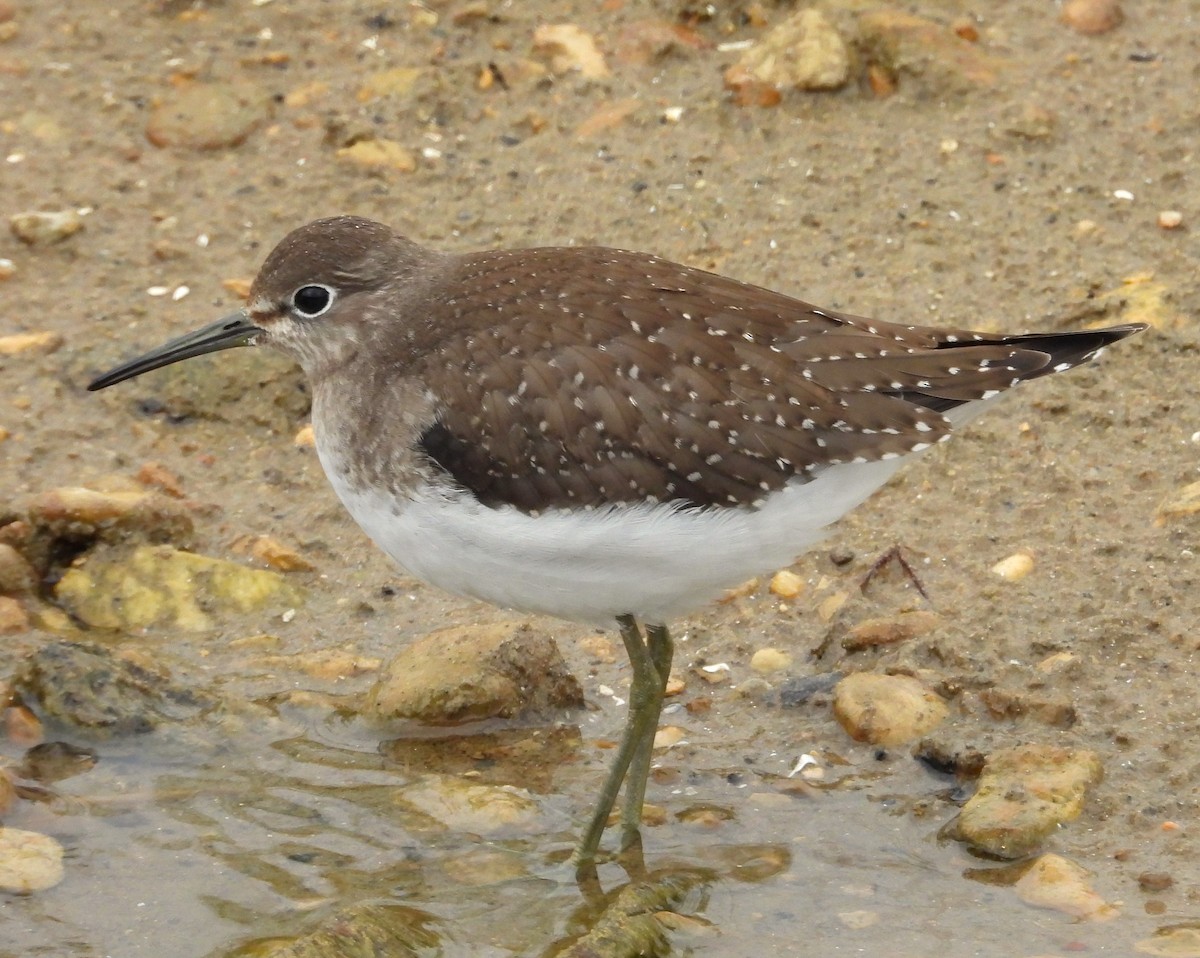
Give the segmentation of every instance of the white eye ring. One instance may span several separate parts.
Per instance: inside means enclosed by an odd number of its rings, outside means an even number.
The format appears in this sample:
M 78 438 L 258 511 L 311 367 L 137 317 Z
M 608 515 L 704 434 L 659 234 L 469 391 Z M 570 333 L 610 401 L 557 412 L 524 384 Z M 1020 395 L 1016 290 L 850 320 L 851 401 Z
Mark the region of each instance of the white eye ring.
M 295 290 L 290 298 L 290 307 L 293 312 L 302 318 L 307 319 L 317 318 L 327 312 L 332 306 L 336 299 L 336 290 L 328 285 L 317 283 L 308 283 Z

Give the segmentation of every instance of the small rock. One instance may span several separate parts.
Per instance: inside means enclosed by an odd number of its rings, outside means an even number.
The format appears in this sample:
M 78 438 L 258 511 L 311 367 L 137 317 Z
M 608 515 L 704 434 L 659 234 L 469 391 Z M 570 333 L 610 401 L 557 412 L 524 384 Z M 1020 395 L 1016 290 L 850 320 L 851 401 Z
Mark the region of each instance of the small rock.
M 939 729 L 929 736 L 922 738 L 913 751 L 913 756 L 927 763 L 940 772 L 966 778 L 977 778 L 986 763 L 986 755 L 975 742 L 965 737 L 963 732 L 952 726 L 947 729 Z
M 1170 889 L 1175 883 L 1174 877 L 1166 873 L 1156 872 L 1144 872 L 1138 876 L 1139 887 L 1143 892 L 1159 893 Z
M 1183 215 L 1180 211 L 1174 210 L 1164 210 L 1159 213 L 1157 219 L 1157 223 L 1159 227 L 1165 230 L 1172 230 L 1177 229 L 1183 224 Z
M 991 572 L 1001 578 L 1011 582 L 1020 581 L 1032 572 L 1035 564 L 1032 555 L 1026 552 L 1019 552 L 1009 556 L 997 563 L 991 568 Z
M 1200 512 L 1200 481 L 1185 485 L 1173 493 L 1157 508 L 1154 523 L 1156 527 L 1161 527 L 1175 520 L 1192 516 Z
M 843 677 L 842 672 L 832 672 L 815 675 L 805 676 L 787 679 L 780 687 L 779 694 L 781 708 L 797 708 L 807 703 L 816 695 L 827 693 L 833 690 Z
M 145 462 L 139 469 L 136 475 L 136 480 L 143 485 L 156 487 L 173 498 L 180 499 L 185 498 L 185 492 L 182 484 L 177 476 L 160 464 L 153 462 Z
M 964 806 L 952 829 L 956 836 L 984 853 L 1003 858 L 1018 858 L 1035 852 L 1046 838 L 1062 824 L 1079 817 L 1087 790 L 1103 778 L 1103 766 L 1094 752 L 1039 745 L 1025 745 L 993 752 L 987 759 L 975 793 Z
M 668 725 L 659 727 L 656 731 L 652 744 L 655 749 L 670 748 L 685 741 L 686 735 L 686 730 L 679 726 Z
M 26 750 L 18 771 L 22 777 L 44 784 L 51 784 L 83 774 L 95 767 L 98 760 L 96 750 L 65 742 L 58 741 L 41 743 Z
M 340 159 L 365 168 L 394 170 L 399 172 L 410 173 L 417 169 L 417 160 L 415 154 L 397 142 L 385 139 L 363 139 L 337 150 L 336 155 Z
M 61 844 L 51 837 L 34 832 L 0 826 L 0 889 L 11 893 L 26 894 L 47 890 L 58 884 L 64 876 L 63 862 L 64 850 Z
M 28 614 L 19 600 L 6 596 L 0 596 L 0 634 L 13 634 L 28 631 L 31 624 Z
M 32 565 L 12 546 L 6 543 L 0 543 L 0 593 L 18 595 L 32 592 L 38 584 L 38 576 Z
M 801 576 L 790 570 L 780 570 L 771 578 L 770 587 L 771 593 L 786 599 L 793 599 L 800 595 L 805 589 L 805 581 Z
M 610 72 L 594 38 L 576 25 L 571 24 L 540 25 L 534 32 L 533 46 L 536 53 L 549 59 L 552 71 L 558 75 L 575 72 L 588 79 L 598 79 L 608 77 Z
M 1200 958 L 1200 928 L 1190 924 L 1181 924 L 1157 929 L 1152 937 L 1138 941 L 1134 947 L 1137 952 L 1163 958 Z
M 63 343 L 63 338 L 59 333 L 46 331 L 15 334 L 0 336 L 0 356 L 11 356 L 29 352 L 35 352 L 45 354 L 54 353 Z
M 227 149 L 240 145 L 269 119 L 271 100 L 264 92 L 250 85 L 238 83 L 194 83 L 171 92 L 152 112 L 146 127 L 146 138 L 157 147 L 176 147 L 199 151 Z
M 99 491 L 84 487 L 62 487 L 36 496 L 28 507 L 29 519 L 41 534 L 78 540 L 83 536 L 104 538 L 116 541 L 132 535 L 155 542 L 188 540 L 193 533 L 193 521 L 184 506 L 156 492 L 144 490 Z
M 842 640 L 842 647 L 849 652 L 856 652 L 867 648 L 907 641 L 928 633 L 940 625 L 940 617 L 935 613 L 922 610 L 918 610 L 889 617 L 869 619 L 857 624 Z
M 252 280 L 239 277 L 224 279 L 221 284 L 224 289 L 243 301 L 248 300 L 250 291 L 252 287 Z
M 298 571 L 313 571 L 316 567 L 298 552 L 272 537 L 265 535 L 238 537 L 231 547 L 236 554 L 249 555 L 269 567 L 281 572 Z
M 315 434 L 311 424 L 307 424 L 298 431 L 293 438 L 293 445 L 299 448 L 315 448 Z
M 79 232 L 84 226 L 83 217 L 77 210 L 68 209 L 57 211 L 42 211 L 17 213 L 10 218 L 10 229 L 17 238 L 28 245 L 44 245 L 58 243 Z
M 1123 12 L 1117 0 L 1068 0 L 1063 6 L 1060 18 L 1062 22 L 1081 34 L 1090 35 L 1098 35 L 1108 32 L 1122 23 L 1124 18 Z
M 828 623 L 833 619 L 849 599 L 850 595 L 845 591 L 840 591 L 826 597 L 818 604 L 817 613 L 822 622 Z
M 304 958 L 367 955 L 407 956 L 436 954 L 444 949 L 444 933 L 439 927 L 439 919 L 429 913 L 410 906 L 381 901 L 354 904 L 331 915 L 312 932 L 283 944 L 268 943 L 270 958 Z
M 29 706 L 18 702 L 18 704 L 10 704 L 4 711 L 4 731 L 6 740 L 12 744 L 24 747 L 35 747 L 44 741 L 44 725 Z M 5 687 L 2 691 L 5 700 L 12 701 L 9 690 Z
M 850 71 L 850 56 L 844 40 L 820 10 L 807 8 L 798 11 L 765 34 L 762 39 L 745 52 L 733 70 L 735 76 L 748 75 L 779 90 L 793 89 L 818 91 L 838 89 L 846 84 Z
M 497 786 L 469 783 L 455 777 L 430 775 L 398 791 L 397 800 L 429 817 L 448 830 L 457 833 L 466 832 L 486 836 L 526 827 L 538 816 L 538 805 L 526 790 L 510 786 Z
M 994 85 L 1009 61 L 984 53 L 978 45 L 961 38 L 950 29 L 934 21 L 898 10 L 888 9 L 867 12 L 859 15 L 860 42 L 870 65 L 878 68 L 894 83 L 899 80 L 911 81 L 921 96 L 936 97 L 952 92 L 965 92 Z
M 895 745 L 914 740 L 929 732 L 944 720 L 949 711 L 943 699 L 912 676 L 879 674 L 862 672 L 848 675 L 839 682 L 834 691 L 833 713 L 844 730 L 856 740 L 874 744 Z
M 16 266 L 12 260 L 4 257 L 0 257 L 0 282 L 5 281 L 12 278 L 17 272 Z
M 773 648 L 764 648 L 756 651 L 751 658 L 750 666 L 753 671 L 762 674 L 766 674 L 787 669 L 792 663 L 792 656 L 785 651 Z
M 1014 886 L 1021 900 L 1036 907 L 1052 909 L 1081 920 L 1108 921 L 1120 914 L 1118 908 L 1104 901 L 1091 887 L 1089 872 L 1077 864 L 1057 855 L 1047 854 L 1036 859 Z
M 18 799 L 16 784 L 12 774 L 8 768 L 0 766 L 0 816 L 7 815 Z
M 118 550 L 93 552 L 84 564 L 68 569 L 54 588 L 54 596 L 68 612 L 92 627 L 134 632 L 153 627 L 206 631 L 215 628 L 222 618 L 271 608 L 283 609 L 303 603 L 303 592 L 276 572 L 248 568 L 237 563 L 185 552 L 168 547 L 138 546 L 130 555 Z
M 511 717 L 528 712 L 580 707 L 583 703 L 582 689 L 566 666 L 552 637 L 523 625 L 500 624 L 454 627 L 438 630 L 410 644 L 389 663 L 368 696 L 364 711 L 380 719 L 410 718 L 438 725 L 454 724 L 496 717 Z
M 119 734 L 149 732 L 164 722 L 182 721 L 194 717 L 215 704 L 193 689 L 173 683 L 170 679 L 117 656 L 108 648 L 97 645 L 59 640 L 45 645 L 22 662 L 12 684 L 38 702 L 46 715 L 58 721 L 82 728 Z

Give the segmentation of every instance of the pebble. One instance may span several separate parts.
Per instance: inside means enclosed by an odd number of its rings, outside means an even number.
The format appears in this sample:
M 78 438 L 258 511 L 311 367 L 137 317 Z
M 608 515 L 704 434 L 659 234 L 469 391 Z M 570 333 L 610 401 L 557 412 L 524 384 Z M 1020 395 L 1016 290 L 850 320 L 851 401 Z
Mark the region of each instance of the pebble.
M 0 815 L 7 815 L 10 810 L 16 803 L 18 798 L 15 783 L 11 773 L 8 768 L 0 766 Z
M 64 876 L 63 862 L 64 850 L 61 844 L 51 837 L 39 833 L 12 828 L 0 827 L 0 889 L 13 893 L 26 894 L 47 890 L 58 884 Z
M 750 661 L 750 668 L 757 673 L 764 674 L 785 670 L 791 666 L 793 660 L 791 655 L 785 651 L 774 648 L 762 648 L 755 652 Z
M 1186 485 L 1172 493 L 1158 506 L 1155 516 L 1154 525 L 1160 528 L 1175 520 L 1192 516 L 1200 512 L 1200 480 Z
M 0 595 L 0 634 L 14 634 L 28 631 L 31 625 L 29 617 L 24 607 L 18 599 L 12 597 Z
M 657 749 L 662 748 L 669 748 L 684 742 L 687 734 L 684 728 L 677 726 L 660 726 L 656 732 L 653 741 L 653 747 Z
M 736 65 L 726 72 L 727 80 L 747 76 L 781 90 L 794 89 L 815 91 L 839 89 L 847 83 L 850 73 L 850 55 L 845 41 L 821 11 L 813 7 L 800 10 L 769 31 L 742 56 Z
M 842 647 L 849 652 L 861 651 L 868 648 L 908 641 L 932 631 L 940 624 L 941 618 L 935 613 L 923 610 L 918 610 L 887 617 L 868 619 L 855 626 L 842 640 Z
M 11 356 L 29 352 L 36 352 L 42 354 L 52 353 L 62 346 L 64 339 L 59 333 L 46 331 L 40 332 L 23 333 L 0 336 L 0 356 Z
M 51 727 L 64 724 L 79 728 L 122 735 L 148 733 L 163 723 L 188 721 L 217 704 L 190 685 L 175 682 L 165 675 L 128 660 L 108 646 L 54 639 L 22 661 L 13 683 L 28 699 L 36 701 Z
M 29 707 L 23 704 L 10 704 L 4 711 L 4 732 L 6 740 L 11 744 L 28 748 L 39 745 L 44 741 L 45 735 L 43 723 Z M 6 700 L 13 701 L 8 691 L 4 688 L 3 693 Z
M 364 703 L 365 713 L 381 719 L 406 718 L 445 725 L 498 717 L 510 718 L 524 713 L 583 707 L 582 689 L 567 667 L 552 637 L 525 624 L 502 623 L 448 627 L 431 633 L 403 648 L 384 670 Z
M 53 211 L 31 211 L 14 214 L 10 219 L 10 228 L 14 236 L 27 245 L 46 245 L 60 242 L 77 233 L 85 227 L 83 217 L 79 211 L 71 209 Z
M 1022 901 L 1036 907 L 1056 910 L 1078 920 L 1106 921 L 1118 917 L 1119 909 L 1103 900 L 1091 887 L 1089 872 L 1081 866 L 1059 855 L 1048 854 L 1038 857 L 1013 886 Z
M 194 83 L 172 91 L 153 109 L 146 127 L 147 140 L 159 148 L 174 147 L 199 151 L 211 151 L 237 147 L 270 118 L 271 100 L 264 92 L 247 83 Z
M 298 431 L 293 438 L 293 445 L 298 448 L 315 448 L 315 434 L 311 424 L 307 424 Z
M 575 24 L 547 24 L 538 27 L 533 34 L 533 47 L 537 54 L 549 59 L 552 71 L 560 75 L 574 72 L 588 79 L 598 79 L 610 76 L 610 71 L 593 37 Z
M 405 903 L 381 900 L 358 903 L 329 915 L 316 929 L 300 937 L 281 940 L 263 939 L 242 949 L 245 954 L 270 955 L 274 958 L 306 958 L 352 954 L 402 956 L 436 954 L 445 950 L 444 934 L 439 921 L 434 915 Z
M 272 569 L 283 572 L 296 571 L 315 571 L 315 565 L 298 552 L 273 537 L 266 535 L 246 535 L 235 540 L 231 547 L 235 553 L 250 556 Z
M 14 594 L 18 595 L 32 592 L 38 584 L 38 575 L 34 568 L 18 550 L 8 543 L 0 543 L 0 593 Z
M 15 264 L 11 259 L 0 257 L 0 281 L 5 281 L 13 277 L 17 272 Z
M 1019 858 L 1036 852 L 1043 842 L 1063 824 L 1076 818 L 1081 813 L 1087 790 L 1103 778 L 1103 767 L 1097 755 L 1090 751 L 1040 745 L 1024 745 L 992 752 L 987 758 L 974 795 L 964 805 L 953 827 L 955 836 L 985 854 L 1007 859 Z
M 772 577 L 769 588 L 771 593 L 785 599 L 793 599 L 800 595 L 805 589 L 805 580 L 798 574 L 789 570 L 780 570 Z
M 94 550 L 86 563 L 68 569 L 53 589 L 55 598 L 69 613 L 93 627 L 131 632 L 156 627 L 200 632 L 216 628 L 222 620 L 240 614 L 272 608 L 280 610 L 302 604 L 305 593 L 277 572 L 248 568 L 238 563 L 183 551 L 166 546 L 141 545 L 131 552 Z
M 830 672 L 813 675 L 789 678 L 780 687 L 779 694 L 781 708 L 797 708 L 809 702 L 814 696 L 830 692 L 843 679 L 843 672 Z
M 870 81 L 878 95 L 891 91 L 876 89 L 876 83 L 885 79 L 893 84 L 900 80 L 915 87 L 920 96 L 934 97 L 953 92 L 967 92 L 982 87 L 992 87 L 1008 64 L 1007 60 L 984 52 L 979 45 L 963 39 L 952 30 L 935 21 L 894 9 L 867 11 L 858 17 L 860 39 L 869 65 L 882 71 L 883 79 Z
M 1110 31 L 1122 23 L 1125 16 L 1117 0 L 1067 0 L 1063 6 L 1060 17 L 1062 22 L 1081 34 L 1090 35 L 1099 35 Z
M 338 159 L 364 168 L 411 173 L 417 169 L 417 159 L 414 153 L 399 143 L 386 139 L 363 139 L 335 151 Z
M 53 537 L 87 535 L 97 537 L 111 536 L 121 540 L 132 534 L 143 539 L 179 541 L 189 539 L 194 527 L 190 512 L 182 505 L 156 492 L 141 490 L 100 491 L 84 487 L 62 487 L 37 495 L 28 507 L 29 520 L 38 531 Z
M 1179 228 L 1183 222 L 1183 215 L 1180 211 L 1174 210 L 1164 210 L 1159 213 L 1157 219 L 1158 226 L 1165 230 L 1173 230 Z
M 1181 924 L 1167 926 L 1157 929 L 1152 937 L 1135 943 L 1135 950 L 1140 954 L 1145 954 L 1162 958 L 1200 958 L 1200 928 L 1190 925 Z
M 395 800 L 428 816 L 453 833 L 471 833 L 487 836 L 532 824 L 538 814 L 538 805 L 526 790 L 510 786 L 496 786 L 471 783 L 455 776 L 427 775 L 398 792 Z
M 1015 582 L 1022 580 L 1032 572 L 1035 564 L 1032 555 L 1026 552 L 1019 552 L 1007 557 L 994 565 L 990 571 L 1006 581 Z
M 140 466 L 136 475 L 137 481 L 143 485 L 155 487 L 173 498 L 180 499 L 185 498 L 185 491 L 182 484 L 177 476 L 159 463 L 148 461 Z
M 912 676 L 860 672 L 846 676 L 835 686 L 833 708 L 835 717 L 849 735 L 856 740 L 885 745 L 896 745 L 915 740 L 932 730 L 945 719 L 949 709 L 943 699 Z

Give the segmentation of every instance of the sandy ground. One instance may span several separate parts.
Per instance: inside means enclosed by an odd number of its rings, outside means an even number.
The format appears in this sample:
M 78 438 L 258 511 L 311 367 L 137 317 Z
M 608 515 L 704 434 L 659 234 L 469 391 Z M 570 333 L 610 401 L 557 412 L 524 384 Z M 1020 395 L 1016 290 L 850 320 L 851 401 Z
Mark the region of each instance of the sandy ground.
M 649 799 L 666 810 L 666 824 L 646 831 L 648 867 L 709 867 L 717 876 L 691 909 L 703 922 L 676 941 L 689 954 L 1125 954 L 1163 928 L 1200 920 L 1198 707 L 1194 669 L 1200 631 L 1196 516 L 1155 523 L 1159 504 L 1200 475 L 1200 402 L 1196 389 L 1198 11 L 1188 0 L 1128 5 L 1124 25 L 1087 38 L 1058 23 L 1056 4 L 920 1 L 911 10 L 942 23 L 971 21 L 998 68 L 978 83 L 902 73 L 897 95 L 882 98 L 858 81 L 835 93 L 789 93 L 773 108 L 734 106 L 720 78 L 739 53 L 686 49 L 643 64 L 618 59 L 622 29 L 652 16 L 689 25 L 708 45 L 758 38 L 789 9 L 660 2 L 393 5 L 365 2 L 51 4 L 9 0 L 16 34 L 0 46 L 3 213 L 86 207 L 85 229 L 56 246 L 0 240 L 16 271 L 1 284 L 0 333 L 57 332 L 61 348 L 0 357 L 0 491 L 13 508 L 35 493 L 161 463 L 199 504 L 197 552 L 226 557 L 241 533 L 269 533 L 300 548 L 319 568 L 297 577 L 312 597 L 292 622 L 230 622 L 216 635 L 94 636 L 147 651 L 181 678 L 247 701 L 298 689 L 355 692 L 370 677 L 323 683 L 285 669 L 243 669 L 228 640 L 270 631 L 288 652 L 338 646 L 385 658 L 398 642 L 441 625 L 507 617 L 399 577 L 338 508 L 312 453 L 291 443 L 305 421 L 306 395 L 298 372 L 247 349 L 94 396 L 83 385 L 110 364 L 238 307 L 224 281 L 247 278 L 285 231 L 321 214 L 362 213 L 441 248 L 594 243 L 647 250 L 867 316 L 1015 331 L 1145 319 L 1157 328 L 1115 348 L 1096 366 L 1032 385 L 906 471 L 795 566 L 809 589 L 793 604 L 759 591 L 679 625 L 685 706 L 664 720 L 686 730 L 686 743 L 664 753 Z M 606 662 L 589 630 L 540 620 L 557 638 L 594 708 L 579 719 L 584 743 L 549 779 L 535 833 L 484 842 L 470 827 L 427 833 L 356 797 L 391 781 L 347 756 L 373 756 L 379 736 L 292 701 L 266 720 L 221 728 L 218 743 L 181 750 L 158 740 L 102 743 L 98 769 L 62 790 L 129 799 L 88 815 L 17 809 L 5 823 L 53 834 L 69 849 L 65 882 L 0 909 L 0 955 L 209 955 L 265 934 L 295 934 L 340 904 L 389 895 L 436 916 L 447 930 L 446 954 L 537 954 L 575 927 L 578 892 L 547 865 L 584 815 L 623 712 L 609 693 L 627 681 L 621 655 Z M 788 677 L 835 670 L 912 670 L 951 695 L 950 737 L 982 749 L 1032 741 L 1096 749 L 1107 777 L 1050 847 L 1093 871 L 1095 890 L 1121 912 L 1104 926 L 1020 904 L 1011 889 L 978 880 L 982 863 L 937 835 L 954 813 L 953 782 L 925 770 L 904 747 L 882 752 L 849 741 L 821 698 L 800 709 L 779 708 L 777 689 Z M 236 81 L 253 90 L 244 142 L 212 149 L 151 145 L 155 106 L 197 83 Z M 835 641 L 856 621 L 924 605 L 900 577 L 885 577 L 863 597 L 855 585 L 875 555 L 899 541 L 915 556 L 942 625 L 910 644 L 848 656 Z M 598 38 L 613 71 L 608 79 L 534 78 L 525 62 L 538 23 L 574 23 Z M 756 785 L 815 749 L 850 763 L 844 786 L 811 801 L 767 802 Z M 414 170 L 369 171 L 336 151 L 373 136 L 411 151 Z M 745 695 L 751 654 L 765 645 L 790 651 L 795 665 Z M 1021 549 L 1035 556 L 1035 572 L 1017 584 L 999 581 L 989 567 Z M 373 99 L 365 85 L 394 67 L 416 67 L 410 88 Z M 867 3 L 822 4 L 848 36 Z M 36 630 L 4 637 L 13 659 L 50 637 Z M 690 667 L 728 662 L 729 681 L 709 687 Z M 817 608 L 837 590 L 851 596 L 831 622 Z M 1069 670 L 1045 673 L 1037 665 L 1058 652 L 1072 656 Z M 1160 210 L 1182 211 L 1182 228 L 1159 228 Z M 508 82 L 479 89 L 490 62 Z

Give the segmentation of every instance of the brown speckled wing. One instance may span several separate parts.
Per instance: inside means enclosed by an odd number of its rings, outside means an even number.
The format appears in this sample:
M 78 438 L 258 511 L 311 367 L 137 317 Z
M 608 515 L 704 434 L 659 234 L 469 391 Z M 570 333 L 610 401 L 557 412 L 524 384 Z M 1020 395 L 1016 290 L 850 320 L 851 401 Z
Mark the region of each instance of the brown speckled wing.
M 487 505 L 511 504 L 525 511 L 653 499 L 697 506 L 748 505 L 826 465 L 901 456 L 947 436 L 946 409 L 1002 391 L 1020 381 L 1083 362 L 1131 329 L 1010 337 L 888 324 L 818 309 L 790 297 L 645 255 L 598 248 L 552 248 L 481 253 L 466 257 L 446 285 L 445 307 L 456 314 L 455 332 L 417 363 L 417 371 L 435 396 L 454 396 L 421 440 L 425 454 Z

